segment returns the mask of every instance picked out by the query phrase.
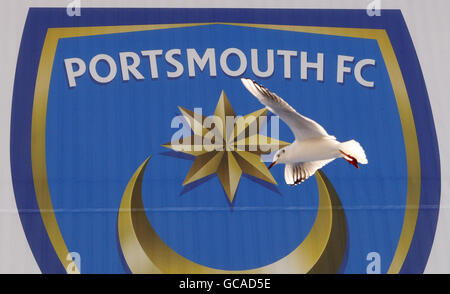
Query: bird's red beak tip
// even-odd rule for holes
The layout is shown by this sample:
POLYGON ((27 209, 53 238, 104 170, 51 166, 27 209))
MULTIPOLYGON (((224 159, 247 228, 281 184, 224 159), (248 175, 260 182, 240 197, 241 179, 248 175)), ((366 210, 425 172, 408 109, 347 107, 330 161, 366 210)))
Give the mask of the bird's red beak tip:
POLYGON ((271 169, 276 163, 276 161, 275 161, 273 162, 272 162, 268 168, 269 169, 271 169))

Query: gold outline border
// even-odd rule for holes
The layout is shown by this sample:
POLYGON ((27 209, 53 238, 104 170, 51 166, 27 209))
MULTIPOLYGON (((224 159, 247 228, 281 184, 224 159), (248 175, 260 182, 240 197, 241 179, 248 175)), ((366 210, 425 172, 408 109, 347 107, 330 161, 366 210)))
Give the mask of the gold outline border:
POLYGON ((219 24, 288 31, 359 38, 372 39, 377 41, 386 64, 396 99, 402 126, 406 152, 408 176, 407 193, 407 200, 403 225, 398 245, 391 264, 387 273, 395 273, 399 272, 409 250, 415 229, 420 201, 420 191, 421 177, 419 149, 414 121, 409 99, 403 77, 393 47, 385 30, 378 29, 341 28, 275 25, 268 25, 216 22, 218 23, 209 23, 173 24, 126 26, 90 27, 64 28, 52 28, 48 29, 43 48, 37 76, 32 117, 31 146, 32 167, 36 196, 42 218, 51 242, 62 264, 66 269, 70 262, 65 259, 69 252, 62 236, 54 213, 48 185, 47 175, 45 145, 45 137, 47 102, 54 59, 59 38, 64 38, 99 35, 196 26, 219 24))

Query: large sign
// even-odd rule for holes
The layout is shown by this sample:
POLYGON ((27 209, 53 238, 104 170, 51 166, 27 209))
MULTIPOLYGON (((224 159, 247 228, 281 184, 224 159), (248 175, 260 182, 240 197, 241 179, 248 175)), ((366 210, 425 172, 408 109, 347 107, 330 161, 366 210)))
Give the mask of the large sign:
POLYGON ((363 10, 246 10, 220 9, 84 9, 80 17, 66 17, 66 9, 30 9, 24 31, 15 80, 11 129, 11 164, 15 195, 23 227, 35 258, 43 273, 420 273, 424 271, 434 237, 440 198, 439 152, 427 93, 414 47, 400 11, 382 11, 381 16, 370 16, 363 10), (321 144, 305 144, 312 141, 314 130, 338 144, 334 153, 325 152, 321 144))

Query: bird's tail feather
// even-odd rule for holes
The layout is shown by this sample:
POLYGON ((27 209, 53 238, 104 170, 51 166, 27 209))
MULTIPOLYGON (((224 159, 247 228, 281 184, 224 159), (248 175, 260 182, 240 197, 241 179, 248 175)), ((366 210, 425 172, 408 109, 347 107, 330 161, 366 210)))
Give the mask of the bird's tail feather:
MULTIPOLYGON (((364 150, 358 142, 354 140, 351 140, 346 142, 340 143, 339 148, 342 154, 343 153, 349 155, 355 159, 356 159, 358 163, 363 164, 367 164, 368 162, 366 155, 364 150)), ((345 155, 342 156, 345 157, 345 155)))

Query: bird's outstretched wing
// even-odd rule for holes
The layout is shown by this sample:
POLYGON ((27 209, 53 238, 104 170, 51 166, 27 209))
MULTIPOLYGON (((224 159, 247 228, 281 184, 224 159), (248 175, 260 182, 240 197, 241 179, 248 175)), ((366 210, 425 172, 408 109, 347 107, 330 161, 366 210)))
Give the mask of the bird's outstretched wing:
POLYGON ((292 107, 280 97, 254 81, 246 78, 242 78, 241 81, 250 93, 252 94, 264 105, 272 112, 280 117, 289 127, 293 133, 297 141, 299 141, 311 138, 330 136, 323 127, 311 119, 301 115, 292 107))
POLYGON ((316 171, 324 166, 335 159, 330 159, 328 160, 324 160, 309 162, 298 163, 292 164, 286 164, 285 167, 285 174, 284 172, 286 184, 294 186, 300 184, 310 177, 315 174, 316 171))

